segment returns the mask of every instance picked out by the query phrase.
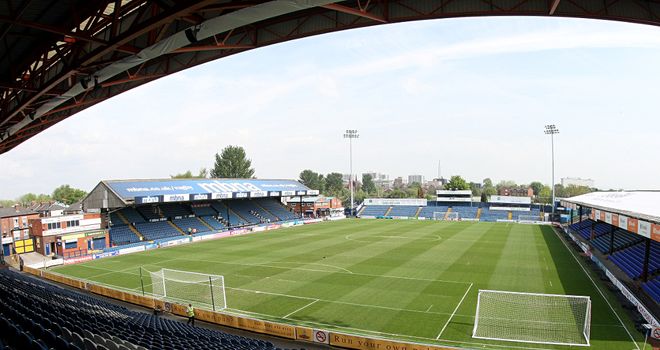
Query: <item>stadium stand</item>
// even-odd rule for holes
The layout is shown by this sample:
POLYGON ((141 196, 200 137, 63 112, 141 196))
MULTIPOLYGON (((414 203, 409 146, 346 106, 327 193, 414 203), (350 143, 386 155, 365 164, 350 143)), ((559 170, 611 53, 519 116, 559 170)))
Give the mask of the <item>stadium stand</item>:
POLYGON ((283 221, 294 220, 299 218, 297 215, 291 212, 284 207, 279 201, 270 199, 258 199, 257 201, 259 205, 283 221))
POLYGON ((383 205, 373 205, 369 206, 365 206, 361 213, 361 216, 384 216, 390 207, 391 206, 383 205))
MULTIPOLYGON (((269 342, 229 334, 215 330, 190 326, 182 322, 131 310, 81 293, 68 290, 4 269, 0 271, 0 342, 9 345, 8 349, 60 350, 107 349, 135 350, 144 349, 164 349, 168 350, 181 349, 260 350, 281 350, 269 342)), ((0 348, 7 348, 0 344, 0 348)))
POLYGON ((452 212, 458 212, 459 214, 459 218, 464 219, 475 219, 479 208, 477 207, 457 206, 453 206, 452 208, 452 212))
POLYGON ((158 222, 137 223, 136 226, 137 230, 148 240, 153 240, 183 235, 167 221, 160 221, 158 222))
POLYGON ((614 230, 614 237, 613 248, 610 252, 610 244, 611 238, 610 234, 601 234, 596 237, 589 242, 603 254, 608 254, 613 253, 624 248, 629 247, 638 243, 644 240, 642 236, 632 234, 626 231, 621 229, 614 230))
POLYGON ((226 229, 226 228, 225 224, 219 221, 218 220, 211 216, 201 216, 203 217, 199 217, 199 218, 214 229, 217 230, 222 230, 226 229))
MULTIPOLYGON (((609 259, 613 262, 630 277, 634 279, 641 277, 643 272, 643 264, 645 253, 645 244, 637 244, 621 250, 612 254, 609 259)), ((649 265, 649 274, 652 275, 660 269, 660 243, 651 240, 651 245, 649 265)), ((633 234, 628 234, 628 236, 633 236, 633 234)))
POLYGON ((191 209, 194 215, 199 216, 197 217, 210 216, 217 216, 218 212, 212 208, 210 204, 207 205, 198 206, 192 206, 191 209))
POLYGON ((645 292, 657 303, 660 303, 660 275, 659 275, 643 284, 642 287, 645 292))
POLYGON ((417 206, 393 206, 392 209, 388 215, 391 216, 412 217, 414 217, 419 207, 417 206))
POLYGON ((140 206, 136 207, 136 209, 142 216, 148 220, 157 220, 162 218, 163 217, 160 213, 158 206, 140 206))
POLYGON ((444 212, 448 211, 448 207, 446 206, 425 206, 427 207, 423 207, 418 216, 419 217, 424 217, 430 219, 434 218, 433 217, 433 213, 436 212, 444 212))
POLYGON ((235 213, 241 217, 246 220, 251 224, 258 224, 262 222, 262 218, 258 216, 255 210, 255 206, 249 201, 245 200, 238 200, 231 203, 231 208, 235 213))
POLYGON ((176 219, 172 222, 178 227, 185 233, 187 233, 189 229, 193 230, 194 229, 197 233, 201 233, 210 231, 209 227, 208 227, 197 218, 195 217, 187 217, 189 218, 176 219))
POLYGON ((491 210, 487 207, 483 207, 482 210, 480 217, 480 221, 495 222, 498 220, 507 220, 509 212, 505 210, 491 210))
MULTIPOLYGON (((571 225, 568 227, 588 241, 591 237, 591 226, 595 222, 589 219, 571 225)), ((594 238, 598 237, 610 232, 610 228, 611 226, 605 223, 599 222, 594 226, 594 232, 595 236, 594 238)))
POLYGON ((162 214, 166 217, 171 218, 188 216, 192 214, 189 206, 181 204, 175 203, 168 203, 159 205, 162 214))
POLYGON ((140 241, 139 237, 132 231, 128 225, 117 225, 111 227, 109 231, 110 237, 110 241, 112 245, 122 245, 135 243, 140 241))
POLYGON ((127 207, 112 213, 110 218, 113 224, 118 225, 126 222, 119 217, 122 216, 125 218, 128 223, 134 223, 145 222, 145 220, 138 211, 134 208, 130 207, 127 207))
POLYGON ((249 223, 246 222, 231 211, 229 213, 229 217, 225 218, 228 210, 224 203, 218 202, 212 202, 212 207, 217 211, 219 216, 227 220, 231 227, 238 226, 244 226, 249 223))

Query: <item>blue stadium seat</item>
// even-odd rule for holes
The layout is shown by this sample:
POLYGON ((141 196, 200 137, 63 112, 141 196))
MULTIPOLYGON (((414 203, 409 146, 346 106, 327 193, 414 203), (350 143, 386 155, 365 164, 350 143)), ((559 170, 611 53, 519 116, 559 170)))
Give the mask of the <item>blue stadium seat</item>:
POLYGON ((13 349, 98 350, 130 349, 135 350, 140 346, 151 349, 170 349, 273 350, 277 349, 272 343, 204 328, 193 327, 181 322, 131 310, 88 295, 54 286, 33 278, 24 276, 8 270, 0 270, 0 350, 8 345, 13 349))

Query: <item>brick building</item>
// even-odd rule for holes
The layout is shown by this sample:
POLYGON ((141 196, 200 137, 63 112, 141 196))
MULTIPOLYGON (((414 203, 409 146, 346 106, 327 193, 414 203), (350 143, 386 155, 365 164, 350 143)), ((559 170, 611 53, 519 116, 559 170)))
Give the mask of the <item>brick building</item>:
POLYGON ((0 208, 0 231, 2 235, 2 254, 6 256, 16 253, 21 253, 25 252, 26 239, 28 242, 28 251, 30 244, 30 233, 29 220, 38 218, 39 214, 33 210, 17 207, 12 207, 10 208, 0 208), (16 243, 17 242, 21 249, 16 250, 16 243))

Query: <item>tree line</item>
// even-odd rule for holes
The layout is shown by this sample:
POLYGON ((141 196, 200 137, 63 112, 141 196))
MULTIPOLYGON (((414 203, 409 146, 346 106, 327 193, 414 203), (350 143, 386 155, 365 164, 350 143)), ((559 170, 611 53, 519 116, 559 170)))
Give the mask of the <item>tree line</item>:
POLYGON ((59 202, 68 205, 75 203, 83 199, 87 194, 87 192, 83 190, 74 188, 67 184, 58 187, 50 194, 43 194, 27 193, 13 200, 0 200, 0 207, 10 207, 19 204, 23 206, 28 206, 34 203, 59 202))

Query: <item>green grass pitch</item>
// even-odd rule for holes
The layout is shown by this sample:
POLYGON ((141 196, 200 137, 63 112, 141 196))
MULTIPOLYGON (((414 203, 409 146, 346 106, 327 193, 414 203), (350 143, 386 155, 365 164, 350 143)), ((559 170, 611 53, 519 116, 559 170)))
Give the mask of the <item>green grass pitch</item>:
POLYGON ((581 267, 576 260, 577 254, 569 249, 549 226, 498 223, 376 220, 343 220, 215 240, 126 255, 56 268, 56 272, 121 288, 141 291, 138 266, 154 271, 165 268, 221 275, 226 279, 228 311, 265 319, 357 334, 432 344, 485 349, 565 349, 569 346, 547 345, 472 339, 478 289, 590 296, 592 301, 591 349, 640 349, 643 339, 611 294, 581 267))

